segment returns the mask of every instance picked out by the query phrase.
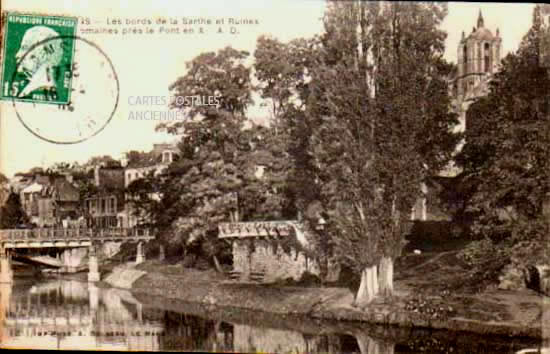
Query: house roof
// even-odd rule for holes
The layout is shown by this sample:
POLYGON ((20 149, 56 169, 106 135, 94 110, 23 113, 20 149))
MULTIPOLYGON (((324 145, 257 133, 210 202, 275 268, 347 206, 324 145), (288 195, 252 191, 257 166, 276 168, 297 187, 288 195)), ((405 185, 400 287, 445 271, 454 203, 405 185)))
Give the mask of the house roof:
POLYGON ((149 155, 148 156, 137 161, 130 161, 126 167, 128 169, 150 167, 157 165, 166 164, 162 162, 162 154, 168 151, 178 155, 179 150, 175 144, 169 143, 161 143, 159 144, 154 144, 153 148, 150 152, 145 155, 149 155))
POLYGON ((153 155, 148 158, 149 159, 144 159, 137 161, 131 161, 126 167, 126 169, 139 168, 150 167, 161 163, 162 161, 162 157, 159 153, 159 155, 153 155))
POLYGON ((124 168, 102 168, 98 170, 99 184, 98 188, 116 189, 120 189, 120 190, 124 189, 124 168))
POLYGON ((471 39, 484 40, 492 40, 496 38, 489 29, 488 29, 484 27, 481 27, 476 29, 476 31, 471 33, 468 37, 468 39, 473 38, 471 39))
POLYGON ((16 172, 18 173, 15 173, 14 178, 17 177, 32 177, 35 175, 31 173, 20 172, 16 172))
POLYGON ((25 193, 39 193, 41 197, 50 198, 54 198, 59 201, 78 201, 80 196, 77 188, 69 182, 63 177, 59 177, 51 179, 44 180, 46 179, 37 180, 23 189, 22 192, 25 193))
POLYGON ((26 187, 21 191, 24 193, 38 193, 42 191, 44 187, 43 186, 42 184, 35 182, 26 187))
POLYGON ((65 179, 58 178, 54 181, 53 190, 56 196, 56 200, 61 201, 79 201, 80 196, 77 188, 72 184, 65 179))

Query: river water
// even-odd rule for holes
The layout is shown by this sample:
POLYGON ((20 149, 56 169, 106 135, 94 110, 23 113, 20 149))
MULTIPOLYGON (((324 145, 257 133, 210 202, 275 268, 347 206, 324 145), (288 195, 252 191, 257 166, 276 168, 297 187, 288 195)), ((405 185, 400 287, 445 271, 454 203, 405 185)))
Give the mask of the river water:
POLYGON ((390 354, 399 353, 515 353, 523 349, 539 349, 539 342, 530 339, 486 337, 475 336, 452 332, 437 332, 366 326, 348 323, 327 323, 310 319, 293 318, 231 310, 209 309, 196 304, 175 303, 165 300, 131 293, 125 290, 100 287, 72 280, 50 279, 37 281, 30 278, 16 279, 14 284, 0 284, 0 347, 5 348, 99 350, 134 351, 179 351, 301 353, 305 352, 390 354))

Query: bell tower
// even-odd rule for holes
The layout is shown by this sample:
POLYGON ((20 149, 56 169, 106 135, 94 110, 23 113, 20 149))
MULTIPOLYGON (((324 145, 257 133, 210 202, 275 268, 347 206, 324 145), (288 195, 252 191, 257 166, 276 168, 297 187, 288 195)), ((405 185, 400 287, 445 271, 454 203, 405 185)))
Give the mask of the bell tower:
MULTIPOLYGON (((499 29, 497 28, 494 35, 485 25, 483 14, 480 9, 477 19, 476 25, 468 36, 464 30, 457 48, 457 74, 452 89, 454 96, 453 103, 455 112, 458 114, 459 124, 452 129, 456 132, 463 132, 467 131, 466 113, 470 105, 478 97, 485 96, 488 92, 488 83, 493 74, 497 72, 501 57, 501 40, 499 29)), ((462 170, 452 162, 441 174, 442 176, 451 177, 458 175, 462 170)), ((466 141, 461 141, 457 147, 457 154, 461 149, 466 141)))
MULTIPOLYGON (((477 19, 476 25, 468 35, 463 31, 457 50, 457 74, 450 89, 453 93, 453 101, 454 111, 458 114, 459 124, 453 128, 454 132, 465 132, 467 128, 466 112, 475 99, 488 94, 488 83, 493 74, 497 72, 501 57, 501 40, 498 27, 494 34, 486 27, 483 15, 480 9, 477 19)), ((418 199, 411 213, 411 220, 444 220, 450 217, 440 210, 436 203, 432 204, 428 202, 428 196, 434 193, 427 185, 423 184, 422 189, 424 196, 418 199)), ((438 174, 438 177, 453 179, 463 171, 452 159, 447 166, 438 174)), ((456 148, 455 155, 462 150, 466 140, 462 140, 456 148)))
POLYGON ((464 100, 469 100, 482 95, 486 94, 488 78, 495 72, 500 61, 501 53, 501 40, 498 28, 496 30, 495 35, 487 28, 485 27, 483 15, 480 9, 477 21, 477 25, 467 37, 463 30, 461 40, 458 45, 457 56, 458 71, 457 82, 457 90, 458 98, 464 100))

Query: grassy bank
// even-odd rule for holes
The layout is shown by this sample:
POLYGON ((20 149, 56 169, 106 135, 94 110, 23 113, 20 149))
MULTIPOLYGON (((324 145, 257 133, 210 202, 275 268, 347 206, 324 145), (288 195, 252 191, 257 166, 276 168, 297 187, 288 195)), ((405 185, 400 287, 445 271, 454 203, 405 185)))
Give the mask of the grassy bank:
POLYGON ((171 265, 148 261, 137 268, 148 272, 133 284, 132 291, 138 296, 150 296, 189 303, 201 304, 202 308, 212 310, 219 308, 238 310, 255 311, 285 316, 304 316, 321 320, 355 321, 399 326, 409 328, 433 328, 495 335, 542 338, 541 328, 544 298, 530 290, 513 292, 509 291, 488 290, 482 293, 457 292, 451 293, 435 284, 427 287, 427 279, 440 276, 434 268, 446 273, 452 265, 452 254, 428 256, 418 265, 417 271, 412 274, 399 270, 396 277, 395 296, 390 299, 378 299, 363 311, 352 306, 353 294, 349 289, 338 287, 287 286, 280 285, 242 284, 228 281, 225 276, 212 270, 200 270, 184 268, 180 265, 171 265))

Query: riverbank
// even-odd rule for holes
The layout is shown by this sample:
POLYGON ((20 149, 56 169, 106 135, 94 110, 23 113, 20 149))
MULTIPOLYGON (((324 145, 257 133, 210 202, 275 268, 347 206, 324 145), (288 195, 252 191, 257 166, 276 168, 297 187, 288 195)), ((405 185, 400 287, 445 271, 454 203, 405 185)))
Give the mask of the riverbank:
MULTIPOLYGON (((488 335, 440 330, 375 325, 363 322, 343 321, 338 321, 315 318, 293 314, 280 315, 261 311, 232 307, 215 307, 197 303, 190 303, 180 299, 173 299, 140 293, 133 296, 147 309, 160 309, 174 313, 181 313, 220 322, 230 323, 241 328, 256 328, 253 332, 246 331, 255 339, 267 333, 270 338, 274 335, 279 339, 281 333, 301 333, 310 338, 321 335, 327 336, 336 335, 352 336, 361 348, 370 348, 368 352, 377 350, 368 346, 369 339, 375 343, 393 343, 412 352, 443 353, 455 352, 460 353, 512 353, 525 348, 537 348, 541 345, 538 339, 526 337, 517 337, 511 338, 507 336, 488 335), (264 330, 258 330, 256 326, 261 326, 264 330)), ((349 350, 355 352, 360 350, 349 350)))
MULTIPOLYGON (((45 348, 44 340, 57 343, 57 349, 94 349, 117 348, 121 350, 160 350, 169 351, 196 350, 208 352, 366 352, 465 353, 515 353, 521 350, 540 348, 540 340, 532 338, 483 335, 453 331, 375 325, 363 322, 325 320, 297 314, 278 314, 239 307, 224 307, 160 296, 156 293, 138 292, 107 286, 102 281, 91 287, 87 281, 69 280, 62 278, 36 281, 33 277, 19 278, 13 285, 2 288, 11 298, 10 302, 14 307, 8 324, 10 333, 22 333, 11 338, 13 347, 25 347, 31 343, 37 348, 45 348), (56 318, 70 338, 56 336, 43 327, 56 318), (59 322, 60 315, 69 322, 59 322), (24 329, 31 327, 33 331, 29 334, 24 329)), ((70 278, 82 278, 82 274, 72 274, 70 278)), ((191 280, 193 274, 188 273, 185 280, 191 280)), ((195 276, 205 276, 198 271, 195 276)))
POLYGON ((542 338, 543 311, 550 311, 550 303, 544 301, 542 296, 530 290, 512 292, 508 291, 491 290, 478 294, 446 294, 442 296, 434 295, 413 286, 406 280, 397 280, 395 286, 395 296, 391 299, 377 299, 363 311, 352 306, 353 294, 349 289, 337 287, 322 287, 290 286, 236 283, 228 280, 223 275, 211 270, 202 271, 184 268, 180 265, 170 265, 152 261, 140 265, 136 268, 147 273, 134 282, 130 290, 141 300, 161 297, 167 301, 181 301, 198 304, 209 310, 220 308, 236 310, 257 311, 283 316, 304 316, 318 320, 353 321, 420 329, 444 329, 454 331, 464 331, 484 335, 496 335, 520 337, 542 338))

